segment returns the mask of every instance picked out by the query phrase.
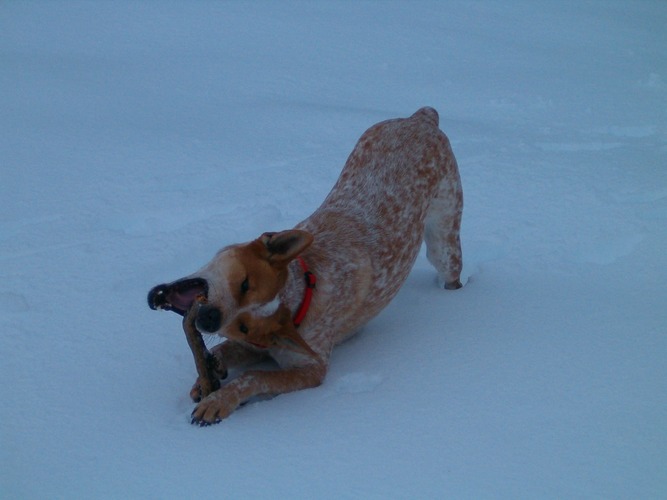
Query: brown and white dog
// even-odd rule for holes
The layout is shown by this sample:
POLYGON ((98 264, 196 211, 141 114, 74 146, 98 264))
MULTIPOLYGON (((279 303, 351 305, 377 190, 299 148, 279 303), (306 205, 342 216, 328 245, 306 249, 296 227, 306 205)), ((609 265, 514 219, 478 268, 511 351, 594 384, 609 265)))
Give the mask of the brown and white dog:
POLYGON ((337 182, 320 207, 292 230, 264 234, 254 241, 225 247, 207 264, 194 274, 169 284, 157 285, 148 294, 150 308, 172 310, 184 316, 200 294, 206 295, 206 304, 197 307, 195 326, 200 332, 224 336, 228 339, 214 348, 213 354, 229 368, 250 368, 200 401, 193 413, 193 423, 204 425, 216 422, 228 416, 241 404, 254 396, 278 394, 318 386, 324 379, 333 347, 347 338, 382 310, 396 294, 408 275, 418 254, 423 239, 426 243, 428 259, 438 272, 439 282, 447 289, 459 289, 462 260, 459 238, 463 199, 458 167, 447 137, 440 131, 438 114, 433 108, 424 107, 408 118, 388 120, 375 125, 363 134, 348 159, 337 182), (249 369, 268 356, 276 361, 280 370, 249 369))

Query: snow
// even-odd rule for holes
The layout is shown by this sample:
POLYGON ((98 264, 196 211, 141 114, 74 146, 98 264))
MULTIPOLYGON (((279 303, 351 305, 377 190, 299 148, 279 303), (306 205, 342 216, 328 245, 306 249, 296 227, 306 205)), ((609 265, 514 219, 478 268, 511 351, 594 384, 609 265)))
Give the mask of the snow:
POLYGON ((492 498, 655 498, 667 496, 667 118, 667 6, 662 2, 445 1, 441 2, 5 2, 0 5, 0 399, 0 498, 492 498), (194 365, 176 315, 149 311, 144 297, 151 286, 192 273, 224 245, 293 226, 322 202, 359 135, 376 121, 410 114, 423 105, 436 106, 459 161, 466 200, 462 238, 467 286, 456 292, 439 291, 423 252, 399 296, 359 334, 336 350, 323 386, 247 405, 218 426, 199 428, 189 425, 194 365))

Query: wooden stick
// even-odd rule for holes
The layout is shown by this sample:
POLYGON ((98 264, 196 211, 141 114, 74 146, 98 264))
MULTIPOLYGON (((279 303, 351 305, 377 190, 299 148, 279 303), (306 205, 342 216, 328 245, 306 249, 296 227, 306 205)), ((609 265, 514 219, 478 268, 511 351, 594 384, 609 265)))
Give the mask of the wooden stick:
POLYGON ((202 297, 198 297, 188 311, 183 320, 183 327, 187 341, 193 355, 198 376, 198 383, 200 391, 199 398, 203 398, 220 388, 219 376, 224 376, 226 369, 220 367, 217 358, 210 353, 206 347, 201 334, 195 327, 196 316, 200 305, 206 300, 202 297))

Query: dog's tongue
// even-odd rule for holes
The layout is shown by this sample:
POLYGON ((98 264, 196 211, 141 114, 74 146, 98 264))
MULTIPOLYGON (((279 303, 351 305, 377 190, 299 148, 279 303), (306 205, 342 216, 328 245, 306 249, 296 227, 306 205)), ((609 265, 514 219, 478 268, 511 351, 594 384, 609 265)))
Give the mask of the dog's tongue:
POLYGON ((193 287, 193 288, 181 291, 177 290, 173 290, 168 296, 168 302, 172 305, 172 309, 184 312, 188 310, 194 301, 197 296, 203 291, 197 287, 193 287))

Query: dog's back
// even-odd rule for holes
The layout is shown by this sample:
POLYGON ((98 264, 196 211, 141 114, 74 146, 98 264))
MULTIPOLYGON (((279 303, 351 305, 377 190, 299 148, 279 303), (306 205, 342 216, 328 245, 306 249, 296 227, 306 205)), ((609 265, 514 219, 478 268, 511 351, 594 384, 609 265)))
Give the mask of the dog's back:
MULTIPOLYGON (((425 224, 430 225, 426 233, 443 233, 443 240, 450 239, 458 259, 458 270, 452 269, 450 263, 436 264, 444 282, 458 282, 460 270, 460 247, 458 243, 458 231, 462 206, 462 194, 457 165, 447 138, 438 127, 438 114, 433 108, 422 108, 408 118, 388 120, 373 126, 364 133, 351 153, 337 182, 321 206, 307 219, 296 227, 313 233, 315 241, 303 256, 318 274, 318 295, 321 299, 314 308, 317 312, 311 316, 313 321, 337 319, 330 331, 334 332, 333 345, 339 342, 379 312, 393 298, 408 275, 416 258, 425 234, 425 224), (453 242, 452 231, 456 234, 453 242)), ((431 255, 436 249, 429 249, 431 255)))

